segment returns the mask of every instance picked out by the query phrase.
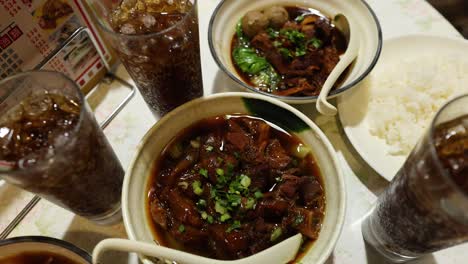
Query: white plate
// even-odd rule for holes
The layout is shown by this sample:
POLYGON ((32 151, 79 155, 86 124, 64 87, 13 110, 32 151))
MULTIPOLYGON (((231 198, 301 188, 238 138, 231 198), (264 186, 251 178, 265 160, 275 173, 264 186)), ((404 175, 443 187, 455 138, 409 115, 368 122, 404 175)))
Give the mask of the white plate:
MULTIPOLYGON (((370 89, 378 89, 378 87, 373 87, 364 83, 371 78, 378 78, 384 74, 386 67, 392 67, 398 64, 402 58, 415 58, 428 55, 435 56, 443 56, 457 54, 468 59, 468 41, 461 39, 455 39, 432 36, 406 36, 388 40, 384 42, 383 50, 378 63, 367 79, 357 87, 348 93, 338 98, 338 106, 340 119, 346 135, 356 150, 367 163, 371 167, 378 173, 385 178, 390 181, 404 163, 406 156, 394 156, 387 153, 390 148, 385 141, 370 134, 367 119, 367 109, 369 93, 370 89)), ((421 135, 425 132, 422 130, 421 135)))

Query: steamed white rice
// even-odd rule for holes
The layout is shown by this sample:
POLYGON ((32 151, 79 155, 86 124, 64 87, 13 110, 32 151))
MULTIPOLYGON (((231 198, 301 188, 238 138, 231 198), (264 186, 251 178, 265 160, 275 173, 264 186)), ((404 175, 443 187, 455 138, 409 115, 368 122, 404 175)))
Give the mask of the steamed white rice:
POLYGON ((462 58, 458 56, 439 56, 430 56, 401 60, 401 64, 385 67, 385 72, 378 72, 379 79, 373 78, 371 82, 370 101, 368 112, 368 118, 371 134, 385 140, 391 148, 388 154, 405 156, 409 154, 419 139, 423 135, 437 111, 450 99, 460 94, 468 92, 468 58, 462 58))

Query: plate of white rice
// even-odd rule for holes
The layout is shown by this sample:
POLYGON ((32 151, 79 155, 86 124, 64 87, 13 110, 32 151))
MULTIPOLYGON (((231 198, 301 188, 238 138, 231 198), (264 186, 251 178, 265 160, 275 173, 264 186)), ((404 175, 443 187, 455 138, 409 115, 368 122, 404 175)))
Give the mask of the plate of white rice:
POLYGON ((455 39, 432 36, 406 36, 385 41, 378 64, 365 80, 358 87, 338 98, 339 116, 345 132, 351 143, 364 160, 378 173, 386 179, 391 180, 400 168, 419 139, 424 135, 437 111, 452 98, 468 92, 468 41, 463 39, 455 39))

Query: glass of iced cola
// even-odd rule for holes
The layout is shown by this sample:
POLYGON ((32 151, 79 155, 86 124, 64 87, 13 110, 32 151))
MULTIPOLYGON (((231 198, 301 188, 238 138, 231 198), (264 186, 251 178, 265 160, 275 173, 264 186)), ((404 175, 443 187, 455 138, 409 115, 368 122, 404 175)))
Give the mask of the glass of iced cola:
POLYGON ((124 0, 120 1, 102 0, 87 0, 93 10, 106 39, 110 41, 123 64, 135 82, 148 106, 156 116, 161 116, 182 104, 203 95, 203 90, 200 55, 197 4, 197 0, 124 0))
POLYGON ((97 223, 110 224, 120 220, 120 204, 121 190, 124 174, 123 168, 98 124, 77 85, 62 73, 43 71, 33 71, 19 74, 0 81, 0 177, 12 184, 36 194, 60 206, 97 223))
POLYGON ((395 262, 403 262, 452 246, 468 241, 468 94, 452 100, 439 111, 425 135, 416 146, 389 186, 379 198, 373 211, 362 224, 364 239, 384 256, 395 262))

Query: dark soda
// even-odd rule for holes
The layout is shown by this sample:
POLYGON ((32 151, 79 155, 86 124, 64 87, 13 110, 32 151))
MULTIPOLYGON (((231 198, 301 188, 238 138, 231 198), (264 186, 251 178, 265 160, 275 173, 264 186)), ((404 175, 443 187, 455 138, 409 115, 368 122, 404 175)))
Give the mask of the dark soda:
POLYGON ((90 113, 75 99, 48 92, 41 94, 29 95, 0 118, 0 175, 10 182, 24 189, 37 194, 55 203, 80 215, 92 219, 97 219, 113 211, 120 209, 120 198, 124 172, 102 131, 90 113))
POLYGON ((197 11, 192 1, 178 0, 144 1, 128 0, 122 2, 111 14, 109 19, 112 29, 120 34, 108 34, 122 62, 131 76, 135 81, 144 99, 154 113, 161 116, 182 104, 203 95, 203 89, 201 69, 197 11))
POLYGON ((400 256, 411 258, 443 249, 463 242, 468 240, 468 216, 466 212, 468 197, 468 116, 467 115, 436 125, 432 133, 427 133, 424 138, 415 148, 386 191, 380 196, 374 211, 363 224, 363 233, 366 240, 375 246, 381 252, 393 252, 400 256))

